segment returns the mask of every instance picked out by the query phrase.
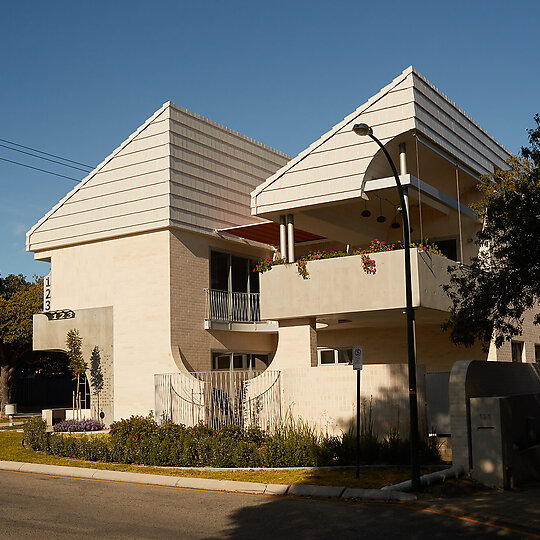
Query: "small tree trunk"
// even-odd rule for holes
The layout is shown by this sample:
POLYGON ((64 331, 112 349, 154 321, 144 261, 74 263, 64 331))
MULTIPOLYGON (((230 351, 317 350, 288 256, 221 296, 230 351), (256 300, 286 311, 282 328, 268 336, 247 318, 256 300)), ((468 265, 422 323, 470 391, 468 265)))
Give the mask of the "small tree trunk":
POLYGON ((77 420, 80 420, 81 403, 80 398, 80 375, 77 375, 77 420))
POLYGON ((10 377, 9 369, 4 366, 0 366, 0 406, 1 408, 0 413, 0 417, 5 417, 5 405, 10 403, 11 398, 10 383, 9 379, 10 377))

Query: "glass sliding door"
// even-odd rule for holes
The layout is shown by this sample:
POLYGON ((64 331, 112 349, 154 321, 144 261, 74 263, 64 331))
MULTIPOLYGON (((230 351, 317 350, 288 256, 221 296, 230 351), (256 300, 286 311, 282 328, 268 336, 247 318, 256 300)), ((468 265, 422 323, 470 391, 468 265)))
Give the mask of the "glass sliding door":
POLYGON ((231 271, 232 311, 231 316, 233 321, 249 321, 248 304, 249 297, 247 294, 249 291, 249 260, 245 258, 235 256, 231 256, 231 271))
POLYGON ((210 317, 215 320, 219 320, 239 322, 255 322, 260 320, 259 299, 259 274, 253 271, 258 261, 252 259, 211 250, 210 259, 210 317))

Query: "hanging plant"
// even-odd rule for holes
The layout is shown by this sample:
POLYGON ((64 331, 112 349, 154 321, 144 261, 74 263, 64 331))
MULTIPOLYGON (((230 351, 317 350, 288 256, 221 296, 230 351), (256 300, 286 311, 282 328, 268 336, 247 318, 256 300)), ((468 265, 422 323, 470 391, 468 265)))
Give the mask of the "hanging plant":
MULTIPOLYGON (((375 238, 370 244, 369 248, 362 250, 356 250, 349 253, 341 250, 317 251, 308 253, 296 261, 298 275, 304 279, 309 279, 309 272, 307 268, 307 262, 312 261, 358 255, 362 257, 362 270, 368 274, 376 274, 376 263, 368 254, 391 251, 403 249, 402 242, 390 243, 375 238)), ((266 258, 259 262, 253 270, 258 272, 263 273, 269 270, 274 266, 288 264, 285 258, 274 259, 266 258)), ((446 258, 436 244, 427 241, 419 243, 411 243, 410 247, 426 252, 432 253, 446 258)))

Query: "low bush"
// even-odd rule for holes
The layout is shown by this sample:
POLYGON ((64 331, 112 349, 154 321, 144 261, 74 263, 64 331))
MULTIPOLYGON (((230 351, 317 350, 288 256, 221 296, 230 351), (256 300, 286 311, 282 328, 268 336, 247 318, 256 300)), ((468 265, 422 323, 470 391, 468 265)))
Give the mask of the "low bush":
POLYGON ((68 419, 70 420, 65 420, 58 423, 53 426, 54 432, 80 432, 99 431, 104 429, 104 424, 98 420, 92 419, 83 419, 79 420, 73 419, 68 419))
POLYGON ((49 449, 48 441, 49 437, 46 431, 46 423, 40 418, 31 418, 24 423, 23 430, 25 443, 34 450, 39 451, 48 451, 49 449))
MULTIPOLYGON (((66 433, 48 434, 43 420, 31 420, 24 425, 25 442, 35 450, 46 451, 58 456, 99 461, 160 466, 261 467, 295 467, 337 465, 353 465, 356 461, 356 435, 351 431, 339 437, 321 435, 306 424, 286 424, 270 433, 254 428, 242 429, 239 425, 216 429, 200 425, 189 427, 168 422, 159 425, 150 417, 136 416, 113 423, 109 434, 81 435, 70 435, 66 433)), ((409 443, 394 433, 381 440, 368 429, 360 434, 360 462, 368 463, 407 464, 409 460, 409 443)), ((420 453, 421 463, 434 463, 439 461, 437 444, 428 441, 421 444, 420 453)))

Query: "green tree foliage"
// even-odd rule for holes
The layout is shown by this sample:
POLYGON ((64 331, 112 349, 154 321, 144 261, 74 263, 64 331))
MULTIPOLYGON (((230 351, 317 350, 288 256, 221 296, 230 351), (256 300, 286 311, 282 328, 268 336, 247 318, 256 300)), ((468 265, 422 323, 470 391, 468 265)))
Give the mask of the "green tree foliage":
POLYGON ((69 361, 69 369, 72 373, 73 379, 77 381, 76 386, 74 409, 76 408, 77 412, 77 419, 80 419, 81 404, 80 383, 81 377, 84 377, 86 372, 87 366, 82 353, 82 340, 77 329, 72 329, 67 332, 66 338, 67 354, 69 361))
POLYGON ((540 294, 540 114, 535 116, 536 128, 528 130, 530 147, 522 148, 521 157, 512 157, 507 171, 498 170, 484 179, 485 183, 478 185, 483 198, 475 206, 475 211, 483 221, 483 229, 477 234, 478 256, 472 260, 471 265, 451 270, 451 284, 445 288, 452 302, 450 318, 442 327, 451 331, 451 341, 471 347, 478 339, 486 348, 492 339, 498 348, 505 341, 521 333, 524 313, 531 308, 536 310, 534 322, 540 324, 539 302, 540 294))
POLYGON ((101 366, 101 359, 99 347, 95 346, 91 354, 90 365, 90 369, 91 385, 95 393, 99 394, 103 388, 104 381, 101 366))
POLYGON ((16 378, 22 369, 29 364, 36 362, 40 357, 32 351, 32 315, 42 311, 43 283, 41 278, 37 278, 32 281, 27 281, 23 275, 12 275, 0 279, 0 414, 3 414, 5 404, 10 402, 16 378))
POLYGON ((73 376, 73 379, 79 379, 80 377, 85 375, 87 367, 82 354, 82 340, 77 329, 72 329, 68 331, 66 338, 67 352, 69 363, 69 369, 73 376))
POLYGON ((96 414, 98 417, 100 412, 99 399, 100 394, 103 388, 104 382, 103 375, 101 367, 101 357, 99 347, 95 346, 91 353, 90 364, 90 372, 91 386, 94 394, 97 398, 97 403, 96 414))

